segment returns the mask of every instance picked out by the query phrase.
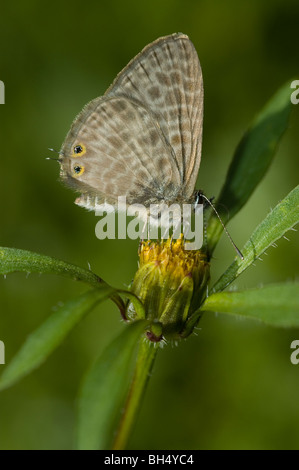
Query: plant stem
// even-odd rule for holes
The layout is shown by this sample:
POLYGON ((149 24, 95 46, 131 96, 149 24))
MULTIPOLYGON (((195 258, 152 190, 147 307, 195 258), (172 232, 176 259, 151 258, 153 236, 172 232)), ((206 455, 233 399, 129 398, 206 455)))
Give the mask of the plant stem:
POLYGON ((114 450, 124 450, 136 420, 143 396, 144 396, 148 380, 149 379, 154 362, 158 349, 155 343, 150 343, 146 341, 141 341, 138 352, 136 364, 132 381, 127 398, 124 410, 115 438, 112 448, 114 450))

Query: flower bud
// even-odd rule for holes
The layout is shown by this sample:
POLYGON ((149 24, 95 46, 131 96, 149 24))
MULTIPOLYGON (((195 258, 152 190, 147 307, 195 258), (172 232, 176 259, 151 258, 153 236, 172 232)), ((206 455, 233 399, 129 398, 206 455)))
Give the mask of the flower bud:
MULTIPOLYGON (((184 249, 184 240, 181 238, 176 240, 158 241, 146 241, 141 243, 139 254, 139 266, 131 286, 131 291, 138 296, 144 305, 146 319, 153 321, 153 324, 160 325, 161 333, 148 332, 147 336, 150 340, 158 342, 163 337, 176 339, 187 336, 191 333, 195 325, 190 321, 193 315, 199 308, 205 296, 207 283, 209 279, 209 264, 205 253, 199 250, 193 251, 184 249), (192 324, 192 329, 187 327, 192 324)), ((127 316, 133 320, 136 316, 133 305, 129 302, 127 306, 127 316)))

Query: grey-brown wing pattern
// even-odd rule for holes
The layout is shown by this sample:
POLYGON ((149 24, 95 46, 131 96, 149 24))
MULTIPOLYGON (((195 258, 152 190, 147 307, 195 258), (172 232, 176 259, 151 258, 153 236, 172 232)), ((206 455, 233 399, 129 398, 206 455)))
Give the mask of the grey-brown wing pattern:
POLYGON ((157 40, 148 46, 129 63, 117 77, 104 96, 91 101, 81 112, 73 123, 61 150, 61 174, 65 182, 82 192, 81 203, 91 208, 97 201, 115 203, 118 196, 127 196, 127 204, 140 203, 146 205, 162 201, 171 202, 188 200, 193 192, 198 170, 200 164, 203 104, 203 90, 201 70, 196 51, 188 37, 182 34, 175 34, 157 40))
POLYGON ((125 96, 136 99, 148 108, 156 118, 166 139, 170 144, 180 172, 182 190, 186 197, 190 197, 194 189, 200 163, 201 153, 203 110, 203 82, 201 69, 197 53, 192 43, 186 35, 178 33, 157 40, 143 49, 119 74, 105 94, 105 96, 125 96))
POLYGON ((152 116, 143 106, 124 97, 113 97, 105 99, 99 98, 89 103, 74 123, 60 152, 64 155, 62 167, 62 178, 84 194, 89 194, 89 201, 96 198, 99 203, 105 201, 115 204, 118 196, 127 196, 127 204, 140 203, 147 205, 163 199, 165 193, 169 193, 170 197, 176 198, 180 185, 179 173, 172 160, 169 148, 160 130, 152 116), (79 153, 73 153, 78 146, 85 150, 79 153), (76 168, 85 169, 76 174, 76 168))

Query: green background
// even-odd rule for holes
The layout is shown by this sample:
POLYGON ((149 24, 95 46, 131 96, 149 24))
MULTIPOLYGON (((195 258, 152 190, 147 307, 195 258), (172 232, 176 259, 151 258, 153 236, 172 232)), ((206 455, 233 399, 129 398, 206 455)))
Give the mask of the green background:
MULTIPOLYGON (((75 194, 58 182, 59 165, 45 159, 50 154, 48 146, 59 149, 74 117, 88 101, 102 94, 122 67, 147 44, 160 36, 180 31, 188 34, 197 49, 203 70, 205 89, 205 111, 202 161, 197 184, 210 197, 218 195, 234 149, 252 119, 280 85, 290 78, 298 78, 299 1, 206 1, 176 0, 126 1, 37 1, 2 3, 0 24, 0 79, 4 81, 6 104, 0 107, 1 177, 1 220, 0 245, 22 248, 57 257, 84 267, 90 263, 92 270, 116 287, 129 285, 137 266, 137 241, 98 241, 94 235, 96 216, 74 205, 75 194)), ((178 346, 165 348, 159 353, 135 431, 128 446, 132 449, 258 449, 299 448, 299 367, 290 363, 290 343, 299 337, 299 330, 278 330, 259 323, 212 314, 203 317, 198 333, 178 346)), ((106 301, 84 320, 42 367, 17 385, 0 395, 0 449, 63 449, 72 448, 77 390, 86 368, 123 327, 116 306, 106 301)), ((56 306, 86 289, 84 285, 50 276, 14 274, 0 280, 0 339, 5 342, 7 365, 28 334, 42 322, 56 306)), ((240 249, 255 227, 266 215, 298 182, 299 105, 294 107, 292 119, 269 172, 248 203, 229 225, 230 232, 240 249)), ((299 245, 297 232, 289 232, 290 243, 283 239, 241 277, 234 284, 241 288, 295 279, 298 274, 299 245)), ((214 255, 212 276, 215 281, 236 255, 227 238, 223 237, 214 255)))

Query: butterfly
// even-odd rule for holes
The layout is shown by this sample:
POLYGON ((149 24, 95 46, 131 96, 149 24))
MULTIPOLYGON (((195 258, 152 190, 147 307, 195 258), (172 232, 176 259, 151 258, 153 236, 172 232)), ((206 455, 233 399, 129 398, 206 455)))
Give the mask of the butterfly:
POLYGON ((201 67, 195 47, 185 34, 177 33, 158 39, 145 47, 117 76, 104 95, 93 100, 86 105, 74 121, 60 151, 61 178, 68 185, 81 194, 76 200, 76 204, 95 211, 99 204, 107 203, 115 207, 119 196, 126 196, 126 205, 143 204, 147 209, 151 204, 194 203, 199 194, 194 189, 200 164, 201 156, 203 112, 203 81, 201 67))

